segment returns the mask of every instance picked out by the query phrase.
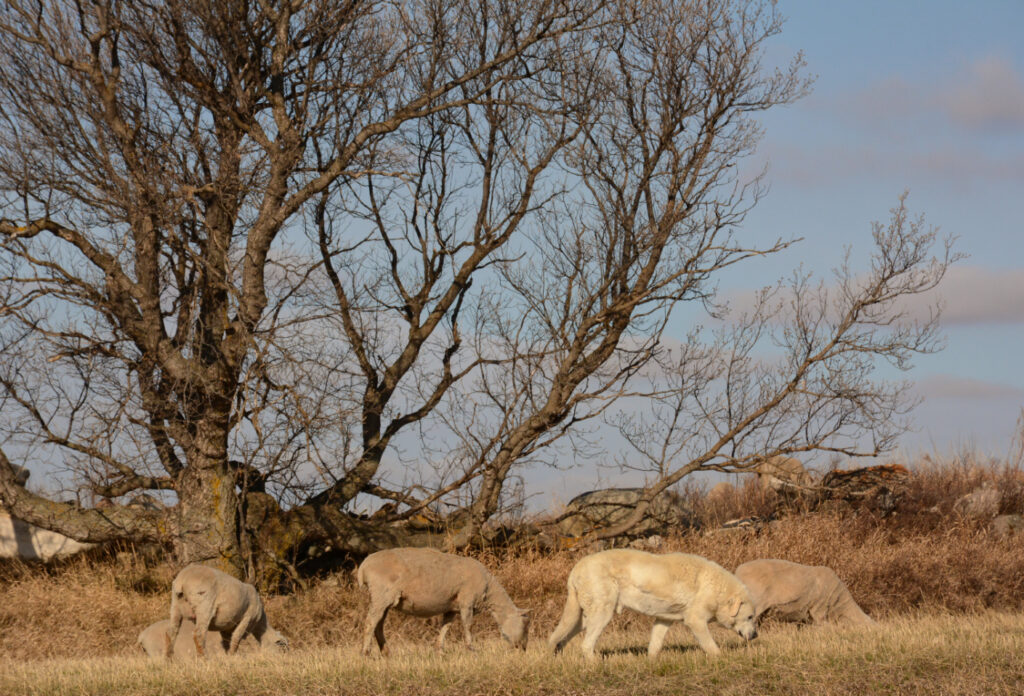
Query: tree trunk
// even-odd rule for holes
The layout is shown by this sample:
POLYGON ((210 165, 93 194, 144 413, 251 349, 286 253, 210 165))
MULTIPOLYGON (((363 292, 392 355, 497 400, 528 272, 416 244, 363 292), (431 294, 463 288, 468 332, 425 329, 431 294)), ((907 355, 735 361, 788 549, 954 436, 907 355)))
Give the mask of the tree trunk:
POLYGON ((226 417, 204 418, 198 425, 193 450, 189 454, 189 465, 183 469, 178 482, 178 535, 175 541, 175 549, 180 563, 204 562, 237 577, 244 577, 244 565, 239 533, 239 498, 235 488, 236 475, 228 467, 227 446, 228 423, 226 417))

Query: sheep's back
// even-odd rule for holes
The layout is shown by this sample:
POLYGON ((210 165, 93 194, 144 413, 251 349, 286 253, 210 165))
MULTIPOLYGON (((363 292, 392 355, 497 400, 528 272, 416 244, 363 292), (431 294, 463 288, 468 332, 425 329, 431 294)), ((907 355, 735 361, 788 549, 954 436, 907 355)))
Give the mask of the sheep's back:
POLYGON ((453 610, 461 599, 477 602, 482 599, 490 575, 482 565, 473 559, 421 548, 400 548, 376 552, 365 559, 359 570, 360 581, 368 587, 372 594, 394 595, 399 602, 395 607, 408 613, 427 616, 453 610))

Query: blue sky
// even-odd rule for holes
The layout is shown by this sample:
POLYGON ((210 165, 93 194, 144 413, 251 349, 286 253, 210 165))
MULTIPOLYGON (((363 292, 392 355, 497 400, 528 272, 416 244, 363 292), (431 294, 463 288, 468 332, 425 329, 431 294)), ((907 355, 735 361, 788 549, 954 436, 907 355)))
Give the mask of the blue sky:
POLYGON ((810 73, 818 76, 811 96, 764 117, 765 136, 758 157, 769 164, 770 193, 748 217, 747 228, 768 236, 801 236, 806 240, 763 265, 764 283, 799 263, 825 272, 840 261, 844 245, 866 250, 871 220, 884 220, 902 192, 909 191, 908 206, 942 231, 957 236, 956 250, 969 255, 950 272, 939 293, 946 306, 946 350, 919 359, 909 376, 925 401, 914 416, 919 430, 904 437, 905 452, 935 451, 943 455, 967 446, 995 455, 1007 453, 1024 400, 1024 53, 1024 1, 988 0, 968 5, 945 1, 840 3, 780 0, 779 8, 788 21, 767 57, 777 62, 802 49, 810 73))
MULTIPOLYGON (((910 379, 923 402, 913 414, 915 430, 903 436, 897 456, 912 459, 925 452, 945 457, 965 450, 1001 458, 1009 452, 1024 402, 1024 39, 1024 0, 983 0, 969 5, 945 0, 829 2, 818 0, 779 0, 778 7, 787 20, 781 34, 770 44, 764 65, 785 65, 796 52, 803 51, 809 74, 818 76, 811 95, 794 104, 771 111, 761 119, 766 133, 750 169, 768 164, 769 193, 748 216, 743 233, 767 239, 801 237, 805 239, 779 255, 747 264, 722 281, 721 291, 733 296, 788 276, 799 265, 827 278, 848 245, 863 269, 871 246, 870 222, 887 220, 900 195, 907 190, 910 211, 957 239, 956 250, 968 256, 952 269, 938 293, 946 308, 943 329, 947 346, 941 353, 919 357, 909 373, 886 372, 884 376, 910 379)), ((565 501, 580 491, 604 485, 635 485, 640 479, 604 468, 595 482, 592 466, 569 469, 558 482, 540 475, 546 486, 533 502, 540 507, 565 501)))
MULTIPOLYGON (((842 260, 844 246, 866 253, 870 245, 870 222, 885 219, 903 191, 909 191, 908 206, 943 231, 958 236, 956 250, 968 255, 950 273, 940 292, 946 306, 946 350, 920 359, 907 375, 924 401, 915 413, 917 430, 904 436, 901 447, 909 457, 924 451, 946 455, 966 447, 998 457, 1008 452, 1024 402, 1024 39, 1024 0, 983 0, 969 5, 945 0, 829 2, 820 0, 780 0, 778 7, 787 20, 782 33, 771 42, 765 65, 784 64, 798 51, 804 51, 808 73, 817 76, 812 94, 795 104, 773 110, 762 119, 766 134, 751 166, 767 163, 770 192, 750 214, 743 229, 765 239, 804 237, 804 241, 770 259, 748 263, 722 290, 736 293, 784 277, 800 264, 825 275, 842 260)), ((562 474, 539 475, 531 484, 544 490, 539 506, 605 483, 635 483, 610 476, 598 482, 591 467, 578 467, 562 474)))

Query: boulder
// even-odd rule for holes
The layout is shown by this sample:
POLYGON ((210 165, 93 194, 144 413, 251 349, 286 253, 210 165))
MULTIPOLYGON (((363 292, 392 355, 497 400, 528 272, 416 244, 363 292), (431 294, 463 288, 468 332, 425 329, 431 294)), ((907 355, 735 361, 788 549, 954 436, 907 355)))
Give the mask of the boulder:
POLYGON ((813 483, 812 478, 799 460, 783 455, 776 455, 763 461, 753 469, 762 488, 773 490, 777 492, 808 489, 813 483))
POLYGON ((998 515, 993 521, 991 525, 992 530, 997 534, 1001 536, 1009 536, 1024 533, 1024 515, 1016 514, 998 515))
MULTIPOLYGON (((607 528, 623 521, 634 511, 643 492, 643 488, 613 488, 587 492, 572 499, 557 522, 557 530, 564 535, 574 537, 582 536, 595 529, 607 528)), ((665 534, 691 527, 694 523, 693 511, 679 495, 670 491, 665 491, 654 498, 645 515, 625 536, 645 537, 657 534, 665 534)))
POLYGON ((959 498, 953 505, 953 511, 960 516, 976 519, 989 519, 994 518, 998 515, 1001 498, 1000 492, 991 481, 985 481, 981 486, 959 498))

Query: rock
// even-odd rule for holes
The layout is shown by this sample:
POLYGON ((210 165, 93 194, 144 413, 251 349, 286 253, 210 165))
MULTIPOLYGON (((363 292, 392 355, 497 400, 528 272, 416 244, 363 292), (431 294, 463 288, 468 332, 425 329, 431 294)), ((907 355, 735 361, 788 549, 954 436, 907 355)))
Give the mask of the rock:
POLYGON ((752 516, 750 517, 738 518, 724 522, 721 527, 723 529, 735 529, 739 528, 759 530, 775 519, 771 516, 752 516))
POLYGON ((1007 536, 1024 533, 1024 515, 1016 514, 998 515, 993 521, 990 528, 997 534, 1001 536, 1007 536))
POLYGON ((799 460, 783 455, 777 455, 763 461, 753 469, 762 488, 766 490, 773 490, 777 492, 792 490, 805 490, 813 484, 812 478, 799 460))
POLYGON ((909 476, 909 471, 903 466, 896 464, 865 467, 849 470, 834 470, 825 475, 822 481, 822 487, 834 497, 851 499, 870 496, 882 487, 891 489, 905 483, 909 476))
POLYGON ((1000 492, 991 481, 985 481, 980 487, 958 499, 953 506, 953 511, 957 514, 967 518, 982 519, 994 518, 998 515, 1001 496, 1000 492))
POLYGON ((638 538, 631 541, 628 545, 629 547, 640 550, 656 550, 660 548, 664 545, 664 538, 659 535, 653 535, 645 538, 638 538))
POLYGON ((880 465, 849 470, 834 470, 825 475, 821 484, 822 493, 825 497, 864 504, 877 510, 884 516, 889 515, 897 509, 905 494, 905 485, 910 476, 909 471, 900 464, 880 465))
MULTIPOLYGON (((571 500, 557 523, 558 532, 564 536, 579 537, 595 529, 607 528, 623 522, 637 507, 643 488, 614 488, 593 491, 582 494, 571 500)), ((636 537, 670 533, 691 527, 694 523, 693 511, 679 495, 673 492, 665 491, 654 498, 643 518, 627 532, 628 536, 636 537)))

